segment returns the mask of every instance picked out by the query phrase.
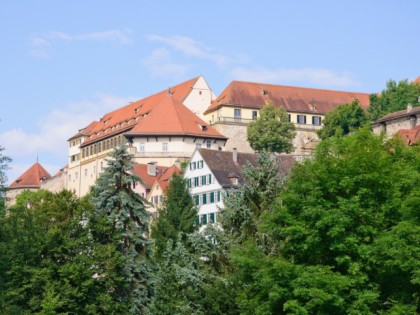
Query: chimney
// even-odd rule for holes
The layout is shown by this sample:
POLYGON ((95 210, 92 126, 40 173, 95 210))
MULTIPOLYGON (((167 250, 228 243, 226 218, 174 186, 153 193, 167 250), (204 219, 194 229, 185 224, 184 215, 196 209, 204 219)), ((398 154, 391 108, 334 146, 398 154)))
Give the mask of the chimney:
POLYGON ((233 160, 234 163, 238 163, 238 161, 237 148, 233 148, 232 154, 233 160))
POLYGON ((411 112, 412 108, 413 107, 411 103, 408 103, 407 106, 407 113, 411 112))
POLYGON ((157 164, 157 162, 149 162, 147 165, 147 172, 149 176, 156 176, 157 164))

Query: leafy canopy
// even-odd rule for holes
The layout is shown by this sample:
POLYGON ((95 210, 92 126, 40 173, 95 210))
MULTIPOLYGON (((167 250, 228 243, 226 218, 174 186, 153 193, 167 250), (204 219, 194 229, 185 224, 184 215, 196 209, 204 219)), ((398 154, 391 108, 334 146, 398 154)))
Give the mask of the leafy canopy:
POLYGON ((371 120, 374 121, 387 114, 393 112, 406 109, 408 104, 412 104, 414 106, 419 106, 420 88, 420 84, 416 83, 409 82, 408 80, 404 80, 397 83, 397 82, 393 80, 389 80, 386 84, 386 88, 379 94, 370 94, 370 105, 368 109, 370 116, 371 120))
POLYGON ((324 139, 334 136, 342 136, 350 133, 355 131, 367 123, 369 120, 365 112, 356 100, 349 104, 344 104, 339 106, 334 110, 327 113, 323 121, 323 127, 318 132, 319 138, 324 139))
POLYGON ((294 124, 288 121, 288 115, 286 111, 283 107, 275 108, 273 104, 269 103, 260 110, 260 116, 257 120, 250 123, 247 128, 248 140, 252 148, 256 151, 261 151, 266 150, 270 152, 283 152, 288 153, 292 151, 293 149, 292 141, 295 135, 295 129, 294 124))

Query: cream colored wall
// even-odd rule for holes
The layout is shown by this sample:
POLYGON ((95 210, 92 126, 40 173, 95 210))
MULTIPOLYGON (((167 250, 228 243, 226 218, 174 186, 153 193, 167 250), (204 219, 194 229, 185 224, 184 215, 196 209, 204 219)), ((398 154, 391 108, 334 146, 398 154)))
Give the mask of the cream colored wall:
POLYGON ((36 191, 39 189, 37 188, 20 188, 16 189, 8 189, 6 192, 6 205, 5 203, 6 209, 8 209, 14 205, 16 204, 16 199, 18 195, 24 191, 36 191))
MULTIPOLYGON (((248 120, 252 120, 253 116, 252 115, 254 111, 257 111, 257 117, 259 117, 259 109, 238 107, 223 106, 223 107, 206 115, 204 120, 210 124, 215 123, 220 120, 223 121, 223 118, 227 118, 230 120, 234 119, 234 109, 241 109, 241 119, 248 120)), ((312 125, 312 117, 315 116, 321 117, 321 123, 325 115, 315 113, 311 114, 309 113, 287 112, 290 114, 291 122, 297 124, 297 115, 306 115, 306 125, 312 125)))
POLYGON ((152 188, 147 198, 147 201, 152 205, 147 206, 147 210, 152 213, 155 213, 162 203, 160 198, 163 198, 164 193, 160 187, 159 184, 155 183, 152 188), (152 200, 156 195, 158 198, 158 202, 157 204, 153 204, 152 200))
POLYGON ((190 93, 184 101, 184 105, 188 107, 192 111, 201 118, 204 118, 203 114, 205 110, 209 107, 211 103, 216 97, 212 90, 210 88, 203 76, 200 76, 199 78, 192 88, 190 93))
POLYGON ((42 181, 41 184, 41 189, 44 189, 54 193, 58 193, 66 188, 66 182, 67 174, 63 172, 60 176, 54 177, 47 180, 42 181))

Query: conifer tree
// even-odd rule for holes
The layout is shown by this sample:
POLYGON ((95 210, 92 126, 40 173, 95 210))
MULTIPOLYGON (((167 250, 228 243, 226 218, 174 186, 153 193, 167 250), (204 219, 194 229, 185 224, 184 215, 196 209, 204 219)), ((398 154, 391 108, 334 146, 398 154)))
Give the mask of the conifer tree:
POLYGON ((157 257, 161 257, 169 239, 176 243, 178 236, 191 233, 196 229, 195 222, 195 218, 197 214, 197 210, 189 193, 186 184, 186 180, 179 174, 174 174, 167 189, 162 207, 158 211, 158 217, 152 227, 152 236, 155 242, 155 248, 157 257))
POLYGON ((8 168, 8 164, 9 162, 10 164, 11 160, 8 156, 3 155, 4 148, 0 145, 0 215, 4 214, 5 200, 5 195, 7 178, 5 173, 8 168))
POLYGON ((95 214, 91 221, 93 227, 91 232, 97 244, 93 254, 104 257, 102 264, 98 267, 96 279, 109 287, 109 291, 113 301, 119 306, 112 311, 120 313, 147 314, 148 306, 152 292, 152 279, 150 258, 151 254, 151 242, 146 236, 148 232, 148 214, 145 208, 143 198, 132 190, 133 184, 140 181, 138 177, 128 172, 132 167, 131 156, 127 151, 124 144, 115 148, 104 171, 101 175, 92 191, 95 214))

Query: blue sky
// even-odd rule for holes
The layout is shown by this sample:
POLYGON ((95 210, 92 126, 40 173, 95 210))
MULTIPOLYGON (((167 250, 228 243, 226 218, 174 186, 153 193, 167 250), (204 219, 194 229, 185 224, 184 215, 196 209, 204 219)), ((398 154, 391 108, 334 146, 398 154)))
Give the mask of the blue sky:
POLYGON ((8 176, 12 181, 35 162, 37 157, 52 175, 67 162, 67 139, 91 121, 99 118, 109 111, 199 75, 204 75, 217 96, 232 79, 308 87, 365 92, 381 92, 387 80, 415 79, 420 73, 420 46, 419 27, 420 1, 359 0, 329 1, 292 0, 274 1, 153 1, 128 0, 120 1, 95 0, 83 1, 22 0, 18 1, 1 1, 0 6, 0 85, 1 100, 0 123, 0 144, 13 159, 8 176))

